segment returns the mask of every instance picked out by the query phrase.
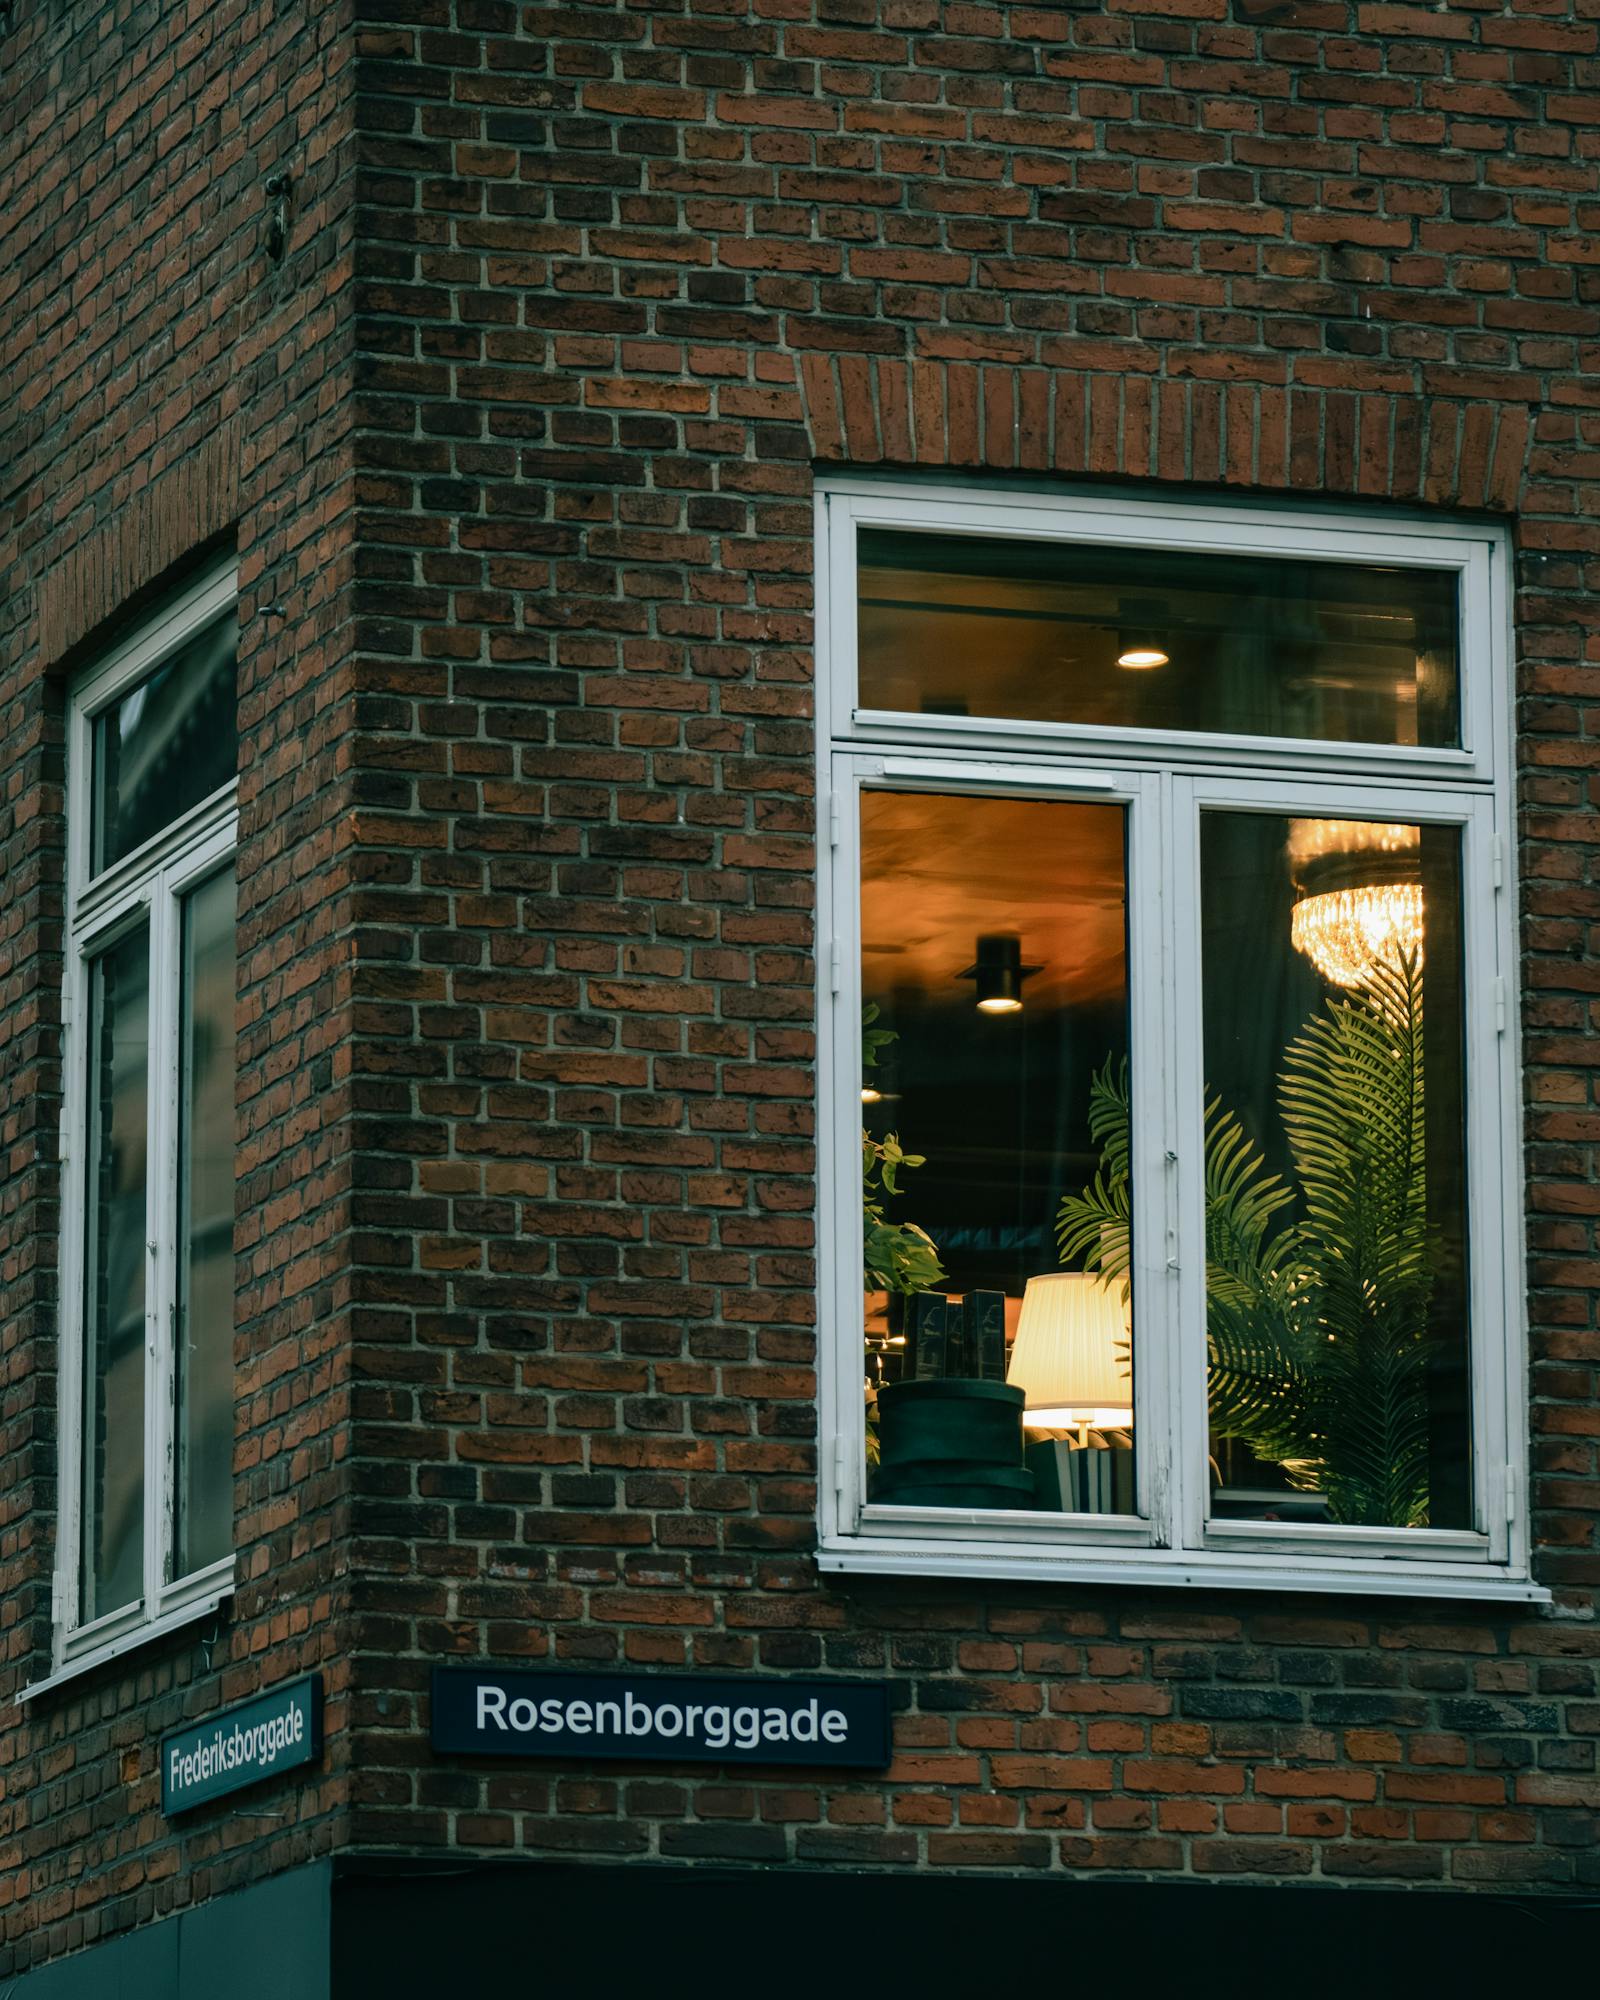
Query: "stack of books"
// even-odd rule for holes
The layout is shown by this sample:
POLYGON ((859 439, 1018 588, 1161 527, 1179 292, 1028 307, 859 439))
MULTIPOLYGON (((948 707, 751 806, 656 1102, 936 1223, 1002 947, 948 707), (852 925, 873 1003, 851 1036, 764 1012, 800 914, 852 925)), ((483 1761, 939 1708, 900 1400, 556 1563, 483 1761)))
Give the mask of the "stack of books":
POLYGON ((1132 1447, 1116 1438, 1093 1432, 1087 1445, 1079 1447, 1073 1440, 1042 1438, 1028 1443, 1025 1460, 1034 1477, 1038 1510, 1098 1514, 1132 1514, 1135 1510, 1132 1447))
POLYGON ((907 1340, 903 1378, 916 1380, 963 1379, 1003 1382, 1006 1374, 1005 1297, 1000 1291, 973 1290, 958 1300, 939 1293, 920 1293, 907 1300, 906 1328, 907 1340))

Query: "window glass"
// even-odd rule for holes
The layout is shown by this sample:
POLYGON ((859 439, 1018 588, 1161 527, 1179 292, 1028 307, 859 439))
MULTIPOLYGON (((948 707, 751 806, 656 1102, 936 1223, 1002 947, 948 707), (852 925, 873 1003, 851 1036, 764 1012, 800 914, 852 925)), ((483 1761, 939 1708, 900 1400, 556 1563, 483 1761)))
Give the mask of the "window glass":
POLYGON ((1119 805, 867 788, 862 795, 861 951, 864 1059, 861 1088, 865 1223, 865 1349, 871 1498, 887 1504, 1131 1513, 1134 1509, 1127 1199, 1128 966, 1125 809, 1119 805), (1096 1208, 1092 1170, 1103 1145, 1115 1151, 1123 1177, 1096 1208))
POLYGON ((141 1597, 143 1576, 145 1316, 149 977, 148 930, 141 925, 95 960, 91 969, 85 1393, 82 1618, 92 1619, 141 1597))
POLYGON ((1456 572, 1447 570, 865 529, 860 530, 859 703, 863 708, 914 713, 1437 747, 1459 744, 1456 572))
POLYGON ((237 765, 236 618, 233 608, 193 635, 148 676, 93 718, 92 873, 112 865, 235 777, 237 765))
POLYGON ((180 1076, 179 1299, 174 1370, 177 1450, 175 1573, 185 1575, 227 1555, 232 1545, 233 1339, 235 879, 232 867, 202 882, 183 901, 180 1076))
POLYGON ((1207 1319, 1213 1516, 1373 1527, 1470 1528, 1468 1380, 1459 829, 1423 825, 1218 811, 1202 815, 1203 1038, 1206 1097, 1207 1319))

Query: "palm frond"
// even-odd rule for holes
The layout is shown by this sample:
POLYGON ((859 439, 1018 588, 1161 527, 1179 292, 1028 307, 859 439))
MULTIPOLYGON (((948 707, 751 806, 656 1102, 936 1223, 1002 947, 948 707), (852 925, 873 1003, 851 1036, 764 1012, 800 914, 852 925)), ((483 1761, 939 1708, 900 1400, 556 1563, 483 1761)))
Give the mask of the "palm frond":
POLYGON ((1091 1136, 1100 1150, 1100 1163, 1093 1180, 1077 1194, 1063 1197, 1055 1222, 1060 1263, 1098 1272, 1110 1283, 1117 1284, 1125 1300, 1131 1288, 1131 1106, 1127 1059, 1109 1058, 1091 1080, 1088 1120, 1091 1136))

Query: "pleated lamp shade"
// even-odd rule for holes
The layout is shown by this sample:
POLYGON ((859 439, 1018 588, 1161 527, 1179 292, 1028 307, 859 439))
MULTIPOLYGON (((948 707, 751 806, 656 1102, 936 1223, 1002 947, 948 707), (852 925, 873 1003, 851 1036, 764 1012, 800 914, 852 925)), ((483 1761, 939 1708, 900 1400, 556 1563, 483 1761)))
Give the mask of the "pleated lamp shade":
POLYGON ((1026 1393, 1025 1425, 1035 1428, 1063 1428, 1086 1425, 1098 1428, 1126 1428, 1133 1418, 1126 1312, 1118 1290, 1091 1273, 1062 1271, 1028 1279, 1006 1379, 1026 1393))

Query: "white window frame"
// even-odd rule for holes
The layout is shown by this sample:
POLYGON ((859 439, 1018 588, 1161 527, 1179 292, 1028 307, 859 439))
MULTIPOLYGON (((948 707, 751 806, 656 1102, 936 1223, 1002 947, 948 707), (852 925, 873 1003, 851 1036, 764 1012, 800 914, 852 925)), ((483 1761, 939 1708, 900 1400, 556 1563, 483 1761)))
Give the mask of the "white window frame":
POLYGON ((176 1476, 173 1330, 177 1309, 182 897, 232 858, 237 845, 237 781, 231 781, 184 812, 137 848, 94 875, 91 871, 93 725, 96 718, 196 632, 237 602, 237 568, 233 557, 208 566, 188 588, 124 637, 70 692, 67 732, 67 869, 63 1026, 62 1197, 57 1554, 52 1593, 53 1654, 50 1676, 24 1690, 24 1700, 156 1636, 210 1614, 232 1591, 236 1564, 232 1554, 185 1576, 171 1577, 176 1476), (121 934, 142 920, 150 926, 145 1323, 143 1580, 138 1600, 80 1623, 84 1464, 85 1270, 89 1168, 87 1031, 92 963, 121 934))
POLYGON ((818 794, 825 807, 819 841, 819 1561, 823 1570, 1549 1601, 1530 1573, 1527 1519, 1527 1359, 1517 983, 1509 543, 1498 527, 1371 509, 1260 506, 830 477, 818 482, 818 794), (866 1500, 861 1350, 859 796, 862 785, 1122 801, 1130 812, 1128 898, 1134 1131, 1133 1170, 1137 1517, 1034 1514, 873 1504, 866 1500), (1460 1532, 1205 1520, 1206 1383, 1201 1019, 1180 995, 1199 988, 1199 812, 1205 808, 1454 824, 1462 828, 1474 1529, 1460 1532), (857 537, 861 526, 1169 550, 1450 568, 1460 575, 1461 747, 1442 749, 890 712, 857 707, 857 537))

